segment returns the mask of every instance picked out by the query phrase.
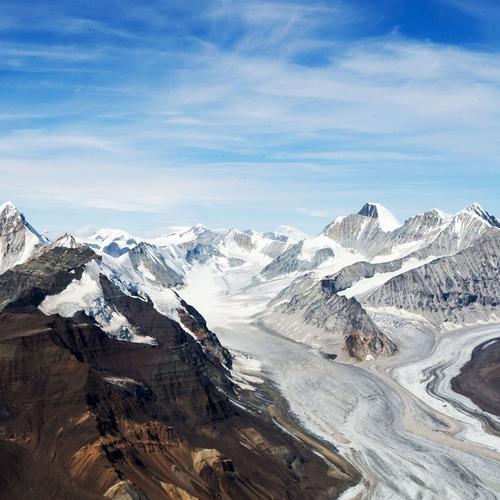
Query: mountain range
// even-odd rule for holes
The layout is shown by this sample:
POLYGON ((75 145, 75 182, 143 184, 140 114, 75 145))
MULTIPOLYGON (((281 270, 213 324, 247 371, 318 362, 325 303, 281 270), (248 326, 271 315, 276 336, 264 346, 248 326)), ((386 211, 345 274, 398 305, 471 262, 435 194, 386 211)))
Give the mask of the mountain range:
POLYGON ((378 320, 379 313, 416 317, 440 332, 481 321, 498 320, 500 221, 475 203, 452 215, 433 209, 400 222, 383 205, 368 202, 356 213, 337 218, 315 237, 285 226, 268 233, 233 229, 213 230, 198 224, 155 238, 144 238, 116 229, 100 229, 84 239, 65 234, 51 243, 34 228, 10 201, 0 207, 0 455, 3 465, 0 490, 5 498, 22 498, 37 492, 41 498, 186 498, 324 498, 335 496, 359 479, 358 472, 338 455, 327 461, 276 425, 273 420, 249 410, 252 401, 239 384, 232 354, 221 344, 211 325, 211 299, 265 289, 249 313, 249 319, 273 332, 308 345, 333 358, 361 363, 398 353, 399 346, 378 320))
MULTIPOLYGON (((358 359, 395 353, 397 346, 372 320, 369 311, 394 309, 421 315, 439 327, 487 319, 494 315, 498 296, 498 249, 500 222, 475 202, 453 215, 434 209, 411 217, 401 224, 388 209, 377 203, 367 203, 357 212, 337 219, 326 226, 319 235, 310 237, 288 226, 266 233, 233 229, 212 230, 200 224, 152 239, 142 238, 120 230, 102 229, 81 240, 65 235, 52 244, 38 233, 11 203, 5 203, 0 209, 0 271, 4 272, 15 265, 24 263, 43 248, 87 246, 100 256, 99 269, 85 275, 86 283, 95 282, 99 273, 103 273, 123 290, 156 300, 155 307, 177 321, 184 288, 204 286, 197 279, 200 270, 210 269, 220 288, 241 288, 264 282, 275 282, 282 285, 255 318, 274 331, 325 350, 341 350, 358 359)), ((97 307, 87 304, 87 310, 97 307)))

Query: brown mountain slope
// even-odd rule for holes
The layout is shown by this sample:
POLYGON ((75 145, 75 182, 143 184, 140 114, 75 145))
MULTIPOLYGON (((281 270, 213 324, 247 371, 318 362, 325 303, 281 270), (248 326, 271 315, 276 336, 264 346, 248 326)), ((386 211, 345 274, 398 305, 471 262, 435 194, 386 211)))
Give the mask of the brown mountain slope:
POLYGON ((0 315, 0 497, 12 499, 173 498, 326 498, 335 496, 358 477, 356 472, 341 460, 337 466, 330 465, 268 421, 235 406, 228 397, 234 395, 228 373, 216 358, 207 356, 201 346, 174 321, 158 313, 150 302, 126 295, 101 275, 101 282, 106 301, 122 313, 143 334, 155 337, 158 345, 124 342, 110 337, 100 329, 92 318, 80 313, 71 318, 44 315, 36 308, 46 295, 58 293, 74 278, 80 276, 85 263, 96 256, 82 249, 54 249, 35 260, 0 276, 0 300, 4 307, 0 315))

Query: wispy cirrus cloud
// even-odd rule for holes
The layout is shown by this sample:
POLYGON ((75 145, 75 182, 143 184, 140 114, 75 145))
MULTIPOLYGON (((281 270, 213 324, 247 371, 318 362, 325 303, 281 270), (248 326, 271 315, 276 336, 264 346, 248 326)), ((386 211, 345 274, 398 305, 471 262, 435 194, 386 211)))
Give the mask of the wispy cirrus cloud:
POLYGON ((221 204, 227 207, 236 204, 275 199, 275 192, 257 175, 253 175, 255 165, 248 165, 246 172, 238 172, 233 169, 216 165, 195 164, 182 166, 170 165, 160 168, 149 166, 147 170, 137 168, 136 164, 118 162, 110 159, 106 162, 98 161, 93 158, 80 158, 76 156, 69 160, 62 158, 55 158, 50 161, 38 159, 20 160, 0 159, 0 170, 2 174, 2 182, 0 186, 0 198, 9 198, 9 193, 15 193, 14 197, 39 207, 51 202, 69 204, 73 207, 105 209, 120 212, 160 213, 178 206, 194 204, 205 207, 221 204))
MULTIPOLYGON (((3 83, 0 109, 0 169, 7 168, 8 163, 32 168, 47 204, 52 198, 84 207, 156 213, 161 210, 182 211, 187 204, 209 203, 222 211, 228 202, 268 204, 277 215, 284 209, 299 216, 326 217, 332 204, 347 206, 347 197, 381 198, 409 212, 407 192, 418 193, 423 201, 448 188, 458 178, 465 194, 465 186, 475 190, 474 198, 494 198, 486 178, 500 169, 500 52, 479 47, 414 39, 392 30, 374 35, 365 28, 373 24, 373 8, 362 3, 291 2, 252 0, 251 3, 216 0, 187 3, 174 6, 163 2, 109 2, 110 14, 104 18, 101 9, 83 2, 48 6, 49 11, 42 17, 40 8, 29 9, 22 1, 6 9, 5 22, 0 24, 5 43, 0 50, 8 76, 3 83), (72 165, 63 175, 59 165, 72 165), (296 207, 322 207, 322 209, 298 209, 296 207), (57 187, 69 194, 57 195, 57 187), (45 177, 34 172, 47 170, 45 177)), ((3 189, 5 196, 21 187, 14 172, 3 189)), ((35 189, 23 194, 36 200, 35 189)), ((461 199, 466 197, 458 188, 453 192, 461 199)))
POLYGON ((324 218, 331 217, 331 212, 330 212, 326 210, 310 209, 301 207, 296 209, 298 210, 297 211, 305 214, 311 217, 320 218, 324 218))
POLYGON ((48 132, 47 130, 33 129, 22 129, 20 130, 15 130, 11 133, 2 137, 0 141, 0 153, 9 154, 17 154, 21 156, 34 153, 36 154, 53 151, 69 151, 74 152, 78 150, 95 150, 109 153, 120 154, 124 154, 125 152, 116 141, 101 137, 83 134, 60 133, 48 132))
POLYGON ((16 43, 18 44, 6 44, 0 47, 0 56, 4 58, 21 59, 21 58, 38 59, 49 59, 63 61, 81 62, 86 60, 97 59, 100 55, 98 51, 83 51, 75 46, 59 45, 48 45, 24 43, 24 44, 16 43))

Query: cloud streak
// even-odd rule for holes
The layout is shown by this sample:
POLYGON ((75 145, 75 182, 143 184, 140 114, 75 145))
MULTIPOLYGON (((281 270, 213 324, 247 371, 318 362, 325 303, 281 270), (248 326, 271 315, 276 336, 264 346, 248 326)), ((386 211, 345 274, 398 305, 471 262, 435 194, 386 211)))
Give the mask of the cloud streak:
MULTIPOLYGON (((165 210, 182 212, 188 204, 208 205, 221 212, 229 203, 239 202, 252 211, 254 203, 267 203, 277 214, 284 209, 307 218, 338 210, 299 209, 295 207, 347 206, 347 196, 374 198, 369 192, 390 198, 394 205, 404 207, 411 189, 423 200, 442 191, 460 174, 461 189, 473 185, 475 198, 493 199, 491 177, 498 179, 500 148, 500 53, 496 50, 413 39, 392 31, 378 35, 366 34, 374 14, 367 5, 253 0, 245 3, 217 0, 182 4, 172 10, 168 3, 150 2, 142 6, 129 2, 110 2, 111 17, 103 18, 100 9, 84 4, 52 5, 44 18, 26 5, 10 6, 0 27, 5 42, 0 50, 8 76, 3 83, 0 116, 0 165, 4 197, 20 193, 27 199, 130 212, 153 213, 165 210), (23 172, 35 180, 34 188, 23 188, 23 172), (398 192, 386 187, 392 183, 400 187, 398 192), (469 182, 474 172, 478 184, 469 182)), ((461 0, 447 0, 457 9, 466 10, 461 0)))

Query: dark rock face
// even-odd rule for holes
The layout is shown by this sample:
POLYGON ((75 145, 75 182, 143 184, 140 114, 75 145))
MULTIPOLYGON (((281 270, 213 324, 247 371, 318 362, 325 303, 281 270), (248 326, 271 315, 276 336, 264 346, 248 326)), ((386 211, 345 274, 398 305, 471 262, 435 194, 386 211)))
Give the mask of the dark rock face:
POLYGON ((197 339, 204 348, 206 353, 212 362, 218 362, 228 368, 232 368, 232 357, 228 350, 221 345, 216 335, 208 327, 206 321, 200 313, 192 306, 181 299, 181 304, 184 310, 178 310, 180 319, 183 324, 196 335, 197 339))
POLYGON ((380 228, 377 216, 370 210, 371 215, 364 215, 361 210, 360 213, 348 215, 339 222, 335 222, 327 226, 324 231, 324 235, 330 238, 345 248, 356 251, 368 256, 373 256, 383 249, 389 236, 380 228))
POLYGON ((345 336, 345 346, 350 356, 359 359, 364 359, 369 355, 392 354, 396 351, 396 347, 393 343, 378 327, 355 298, 347 298, 328 291, 321 280, 319 285, 321 293, 315 293, 315 298, 307 307, 304 313, 304 317, 307 323, 311 323, 329 333, 345 336))
POLYGON ((190 264, 196 263, 204 264, 214 257, 221 257, 224 255, 214 246, 209 244, 205 245, 198 243, 192 243, 183 245, 186 250, 186 254, 185 259, 190 264))
POLYGON ((472 203, 466 207, 466 210, 482 218, 490 225, 494 227, 500 228, 500 221, 496 217, 485 210, 480 205, 476 203, 472 203))
POLYGON ((330 248, 324 248, 317 251, 316 251, 312 259, 311 264, 311 268, 314 268, 313 269, 318 267, 329 259, 334 257, 335 255, 332 249, 330 248))
MULTIPOLYGON (((80 312, 69 318, 45 315, 36 308, 46 295, 60 293, 72 279, 81 277, 84 264, 96 257, 91 250, 56 248, 0 276, 3 309, 0 315, 0 497, 10 499, 95 498, 240 498, 329 498, 344 489, 356 475, 350 468, 331 470, 326 463, 268 421, 237 408, 229 399, 236 397, 226 369, 216 358, 210 358, 200 344, 173 320, 157 312, 149 301, 126 295, 101 274, 100 283, 106 301, 113 305, 141 334, 154 336, 158 345, 124 342, 109 336, 99 328, 93 319, 80 312)), ((186 305, 189 318, 203 330, 204 320, 186 305)))
POLYGON ((0 310, 4 309, 8 304, 17 300, 27 300, 27 304, 37 307, 42 301, 45 296, 58 293, 68 286, 73 279, 79 279, 82 274, 84 265, 92 259, 97 257, 91 249, 85 247, 73 249, 58 247, 43 253, 37 258, 17 266, 0 276, 0 310), (39 296, 39 302, 35 297, 39 296))
POLYGON ((244 233, 233 229, 228 231, 227 233, 222 236, 222 243, 230 242, 234 242, 238 246, 248 251, 251 251, 253 247, 252 239, 250 235, 244 233))
POLYGON ((106 246, 101 250, 105 253, 113 257, 118 257, 128 252, 130 248, 126 247, 120 247, 116 242, 112 242, 106 246))
POLYGON ((403 225, 393 231, 388 242, 386 251, 389 251, 393 245, 394 245, 418 241, 426 238, 430 240, 434 237, 439 234, 446 222, 445 216, 437 210, 433 209, 411 217, 406 220, 403 225))
POLYGON ((302 250, 303 242, 298 243, 293 245, 276 258, 261 271, 262 276, 266 278, 273 278, 277 276, 289 274, 299 270, 300 264, 299 256, 302 250))
POLYGON ((274 232, 266 232, 262 235, 270 239, 272 239, 285 243, 289 240, 289 237, 286 235, 282 234, 278 234, 274 232))
POLYGON ((374 219, 378 218, 378 211, 376 205, 370 204, 371 203, 366 203, 357 214, 367 217, 376 218, 374 219))
POLYGON ((470 361, 461 368, 460 374, 452 379, 451 384, 453 390, 468 397, 478 406, 484 410, 500 417, 500 338, 493 341, 488 341, 476 347, 473 351, 470 361))

